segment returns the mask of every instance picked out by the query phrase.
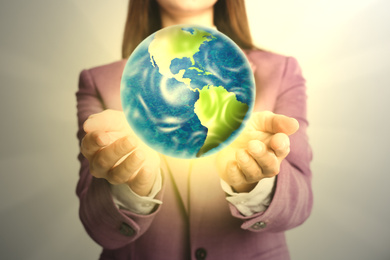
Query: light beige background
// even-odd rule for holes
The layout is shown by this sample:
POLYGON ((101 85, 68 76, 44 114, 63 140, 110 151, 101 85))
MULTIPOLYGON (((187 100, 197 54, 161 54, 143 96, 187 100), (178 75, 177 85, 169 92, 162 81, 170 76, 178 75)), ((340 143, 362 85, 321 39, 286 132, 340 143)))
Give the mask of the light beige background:
MULTIPOLYGON (((389 161, 390 149, 389 133, 390 89, 390 19, 388 15, 390 4, 387 0, 276 0, 272 1, 246 0, 251 28, 256 43, 259 47, 295 57, 299 60, 307 80, 310 128, 309 133, 315 156, 312 165, 315 202, 312 214, 305 224, 287 233, 292 257, 296 260, 361 259, 390 259, 389 161)), ((86 234, 78 218, 78 201, 74 192, 78 176, 75 95, 79 73, 82 69, 107 63, 119 59, 121 40, 127 5, 127 0, 108 1, 98 0, 71 1, 16 0, 0 2, 0 114, 1 118, 0 179, 0 259, 97 259, 100 249, 86 234)))

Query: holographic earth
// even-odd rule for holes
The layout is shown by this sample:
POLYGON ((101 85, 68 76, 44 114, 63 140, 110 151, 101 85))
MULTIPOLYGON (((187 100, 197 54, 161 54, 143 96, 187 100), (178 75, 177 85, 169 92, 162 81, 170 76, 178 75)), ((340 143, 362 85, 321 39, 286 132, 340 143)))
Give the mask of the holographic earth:
POLYGON ((128 60, 122 75, 121 88, 121 100, 123 109, 129 124, 139 138, 152 148, 158 152, 172 157, 183 158, 195 158, 213 154, 232 142, 241 132, 253 109, 255 90, 253 74, 245 55, 239 47, 225 35, 211 28, 188 25, 177 25, 162 29, 151 35, 138 45, 128 60))

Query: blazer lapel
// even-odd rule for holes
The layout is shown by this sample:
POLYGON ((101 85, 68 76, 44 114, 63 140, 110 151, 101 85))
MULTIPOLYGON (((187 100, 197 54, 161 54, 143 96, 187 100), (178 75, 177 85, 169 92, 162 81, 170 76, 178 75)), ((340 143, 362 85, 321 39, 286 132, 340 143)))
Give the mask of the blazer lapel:
POLYGON ((189 184, 189 176, 192 168, 192 164, 193 160, 185 159, 180 159, 166 156, 162 155, 166 167, 164 167, 170 178, 173 184, 175 191, 176 192, 184 211, 188 216, 188 210, 189 210, 188 206, 189 198, 188 190, 189 184))

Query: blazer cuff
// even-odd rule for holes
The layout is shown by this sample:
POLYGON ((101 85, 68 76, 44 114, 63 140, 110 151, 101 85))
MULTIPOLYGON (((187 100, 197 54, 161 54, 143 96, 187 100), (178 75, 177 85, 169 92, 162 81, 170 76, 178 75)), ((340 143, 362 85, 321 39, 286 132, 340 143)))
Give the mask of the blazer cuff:
MULTIPOLYGON (((141 215, 125 210, 119 210, 116 206, 111 195, 109 184, 105 179, 99 179, 92 177, 92 179, 88 190, 85 190, 86 194, 81 194, 82 200, 81 198, 80 217, 86 230, 95 241, 107 249, 114 249, 122 247, 138 238, 140 236, 148 229, 155 215, 157 214, 161 207, 157 207, 155 211, 148 215, 141 215)), ((158 192, 157 198, 162 199, 162 192, 158 192)))
POLYGON ((114 201, 116 205, 119 209, 124 209, 138 214, 145 215, 150 214, 156 207, 156 205, 162 204, 162 200, 155 199, 155 197, 160 190, 162 186, 162 182, 161 171, 156 178, 155 182, 150 193, 146 196, 141 196, 135 193, 126 183, 117 185, 110 185, 112 196, 114 201))
POLYGON ((221 179, 221 184, 222 188, 228 196, 225 199, 233 205, 234 205, 237 210, 244 216, 248 217, 253 215, 256 213, 262 212, 267 209, 271 202, 275 184, 275 176, 270 178, 265 178, 259 181, 255 187, 249 192, 240 193, 234 192, 231 186, 221 179))

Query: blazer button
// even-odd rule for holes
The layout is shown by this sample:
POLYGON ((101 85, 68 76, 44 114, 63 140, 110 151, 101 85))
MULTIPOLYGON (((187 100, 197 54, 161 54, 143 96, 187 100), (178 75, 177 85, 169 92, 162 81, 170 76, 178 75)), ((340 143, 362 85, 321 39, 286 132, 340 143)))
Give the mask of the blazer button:
POLYGON ((195 252, 195 256, 197 260, 202 260, 206 259, 207 253, 205 249, 203 248, 198 248, 195 252))
POLYGON ((128 225, 129 224, 123 223, 122 223, 119 230, 121 234, 127 236, 131 236, 135 234, 135 230, 128 225))
POLYGON ((264 221, 261 221, 257 222, 251 226, 253 229, 257 230, 265 228, 267 225, 264 221))

